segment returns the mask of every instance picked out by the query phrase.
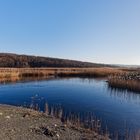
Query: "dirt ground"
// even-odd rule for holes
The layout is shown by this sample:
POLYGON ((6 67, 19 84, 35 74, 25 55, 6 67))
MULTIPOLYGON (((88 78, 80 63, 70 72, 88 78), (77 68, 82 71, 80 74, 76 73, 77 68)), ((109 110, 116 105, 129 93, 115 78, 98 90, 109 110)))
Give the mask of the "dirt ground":
POLYGON ((26 109, 21 107, 17 107, 5 105, 0 105, 0 140, 108 140, 108 138, 104 136, 99 135, 96 133, 92 131, 70 125, 63 124, 60 120, 42 113, 30 109, 26 109))

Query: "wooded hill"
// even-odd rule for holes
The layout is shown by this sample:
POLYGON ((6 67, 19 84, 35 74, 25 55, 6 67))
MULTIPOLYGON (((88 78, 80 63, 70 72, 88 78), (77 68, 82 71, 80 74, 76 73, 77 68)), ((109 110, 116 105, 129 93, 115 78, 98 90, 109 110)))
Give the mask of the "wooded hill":
POLYGON ((95 67, 110 66, 108 65, 94 63, 84 62, 71 60, 63 59, 54 58, 46 57, 35 56, 21 55, 6 53, 0 53, 0 67, 4 67, 19 68, 28 68, 32 67, 30 68, 39 67, 76 67, 80 68, 85 67, 95 67))

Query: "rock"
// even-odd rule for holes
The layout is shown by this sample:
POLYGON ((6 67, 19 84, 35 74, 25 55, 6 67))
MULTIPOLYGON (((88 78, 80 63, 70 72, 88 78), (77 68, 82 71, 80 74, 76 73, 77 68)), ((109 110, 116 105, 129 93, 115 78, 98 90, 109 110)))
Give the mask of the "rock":
POLYGON ((62 125, 61 128, 63 131, 67 131, 66 130, 67 125, 62 125))
POLYGON ((68 126, 65 124, 60 127, 66 128, 68 126))
POLYGON ((4 115, 2 114, 4 113, 0 112, 0 116, 4 115))
POLYGON ((9 116, 4 117, 7 119, 8 119, 12 118, 9 116))
POLYGON ((23 115, 23 118, 27 118, 31 116, 29 115, 31 114, 27 113, 23 115))
POLYGON ((56 132, 49 128, 48 128, 42 127, 44 128, 40 128, 44 131, 43 132, 44 135, 53 137, 56 136, 56 132))
POLYGON ((58 134, 55 135, 57 136, 55 137, 60 138, 60 135, 58 134))
POLYGON ((12 129, 11 132, 15 132, 15 129, 12 129))

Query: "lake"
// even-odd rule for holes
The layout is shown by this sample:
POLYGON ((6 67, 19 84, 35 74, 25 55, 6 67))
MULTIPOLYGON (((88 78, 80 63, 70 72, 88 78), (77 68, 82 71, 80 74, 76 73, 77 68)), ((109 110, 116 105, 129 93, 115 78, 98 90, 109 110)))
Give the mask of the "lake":
POLYGON ((132 92, 122 90, 112 89, 108 87, 108 83, 103 79, 97 79, 75 78, 55 78, 57 79, 52 79, 39 81, 17 82, 18 83, 2 84, 0 86, 0 104, 6 104, 20 106, 30 106, 33 102, 38 102, 38 107, 40 111, 44 111, 44 106, 47 104, 50 108, 54 107, 55 108, 59 108, 63 109, 63 113, 66 117, 71 114, 78 114, 82 118, 86 118, 89 114, 101 120, 102 128, 103 130, 107 129, 111 134, 118 133, 122 136, 126 131, 135 132, 140 129, 140 95, 132 92), (38 100, 35 99, 38 98, 38 100))

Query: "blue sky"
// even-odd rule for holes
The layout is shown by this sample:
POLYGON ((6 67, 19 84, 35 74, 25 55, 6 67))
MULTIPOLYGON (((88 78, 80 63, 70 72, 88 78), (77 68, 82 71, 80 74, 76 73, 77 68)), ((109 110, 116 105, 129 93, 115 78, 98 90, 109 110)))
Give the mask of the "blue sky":
POLYGON ((6 52, 23 54, 40 55, 54 57, 73 59, 85 61, 97 62, 101 63, 124 64, 140 64, 140 0, 0 0, 0 52, 6 52))

